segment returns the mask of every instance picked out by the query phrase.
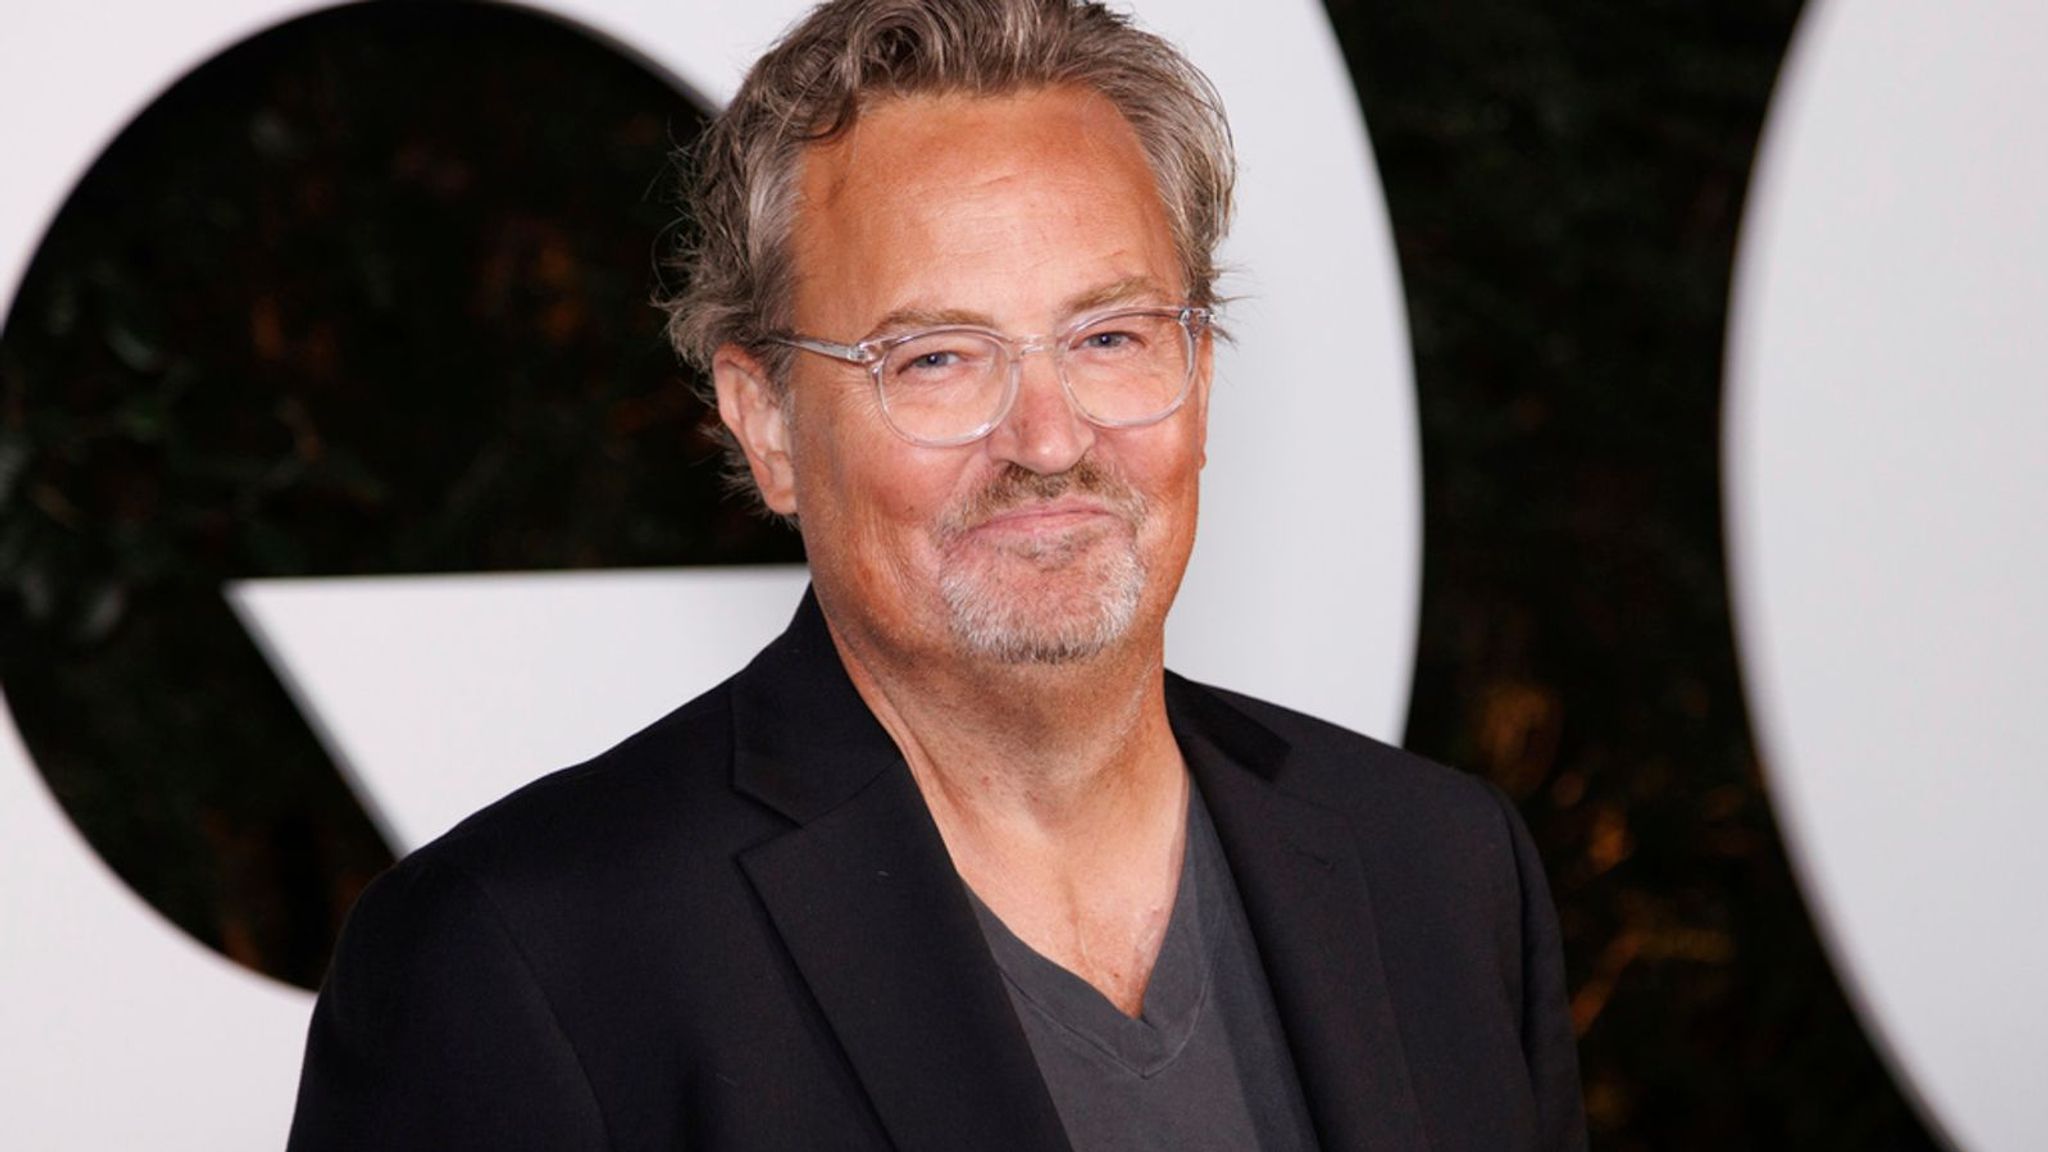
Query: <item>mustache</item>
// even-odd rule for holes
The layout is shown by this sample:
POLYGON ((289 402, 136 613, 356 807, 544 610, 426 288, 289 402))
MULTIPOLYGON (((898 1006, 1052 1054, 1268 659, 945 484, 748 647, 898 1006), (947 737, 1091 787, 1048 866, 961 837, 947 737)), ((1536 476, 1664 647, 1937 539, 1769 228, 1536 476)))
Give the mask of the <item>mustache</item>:
POLYGON ((1064 472, 1039 474, 1014 463, 1005 464, 984 485, 945 517, 940 530, 942 539, 954 539, 987 520, 1017 508, 1051 501, 1074 492, 1095 497, 1121 518, 1134 525, 1144 519, 1147 509, 1143 496, 1121 478, 1089 457, 1084 457, 1064 472))

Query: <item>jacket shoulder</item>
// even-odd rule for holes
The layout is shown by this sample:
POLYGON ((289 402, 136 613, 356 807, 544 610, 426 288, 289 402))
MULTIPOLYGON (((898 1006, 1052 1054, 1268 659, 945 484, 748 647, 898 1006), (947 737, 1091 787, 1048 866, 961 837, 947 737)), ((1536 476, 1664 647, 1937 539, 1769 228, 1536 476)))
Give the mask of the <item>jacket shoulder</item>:
POLYGON ((1227 725, 1247 722, 1286 744, 1285 764, 1277 783, 1307 800, 1351 812, 1454 815, 1498 826, 1504 797, 1487 781, 1329 721, 1263 699, 1174 676, 1174 690, 1202 703, 1209 717, 1227 725))
POLYGON ((676 852, 748 841, 775 823, 768 813, 735 793, 730 785, 733 744, 728 681, 683 705, 592 759, 542 776, 481 809, 401 861, 399 869, 428 864, 451 868, 487 882, 515 881, 519 877, 598 876, 635 865, 646 852, 676 852))
MULTIPOLYGON (((1210 731, 1240 730, 1233 736, 1240 748, 1257 747, 1255 732, 1278 744, 1273 784, 1289 793, 1343 814, 1371 890, 1384 971, 1397 1000, 1430 1023, 1407 1034, 1410 1056, 1435 1067, 1456 1068, 1471 1060, 1470 1044, 1489 1042, 1517 1046, 1526 1073, 1525 1122, 1541 1149, 1584 1150, 1586 1137, 1558 923, 1541 861, 1514 803, 1493 784, 1312 716, 1238 693, 1180 681, 1174 688, 1198 704, 1210 731)), ((1447 1103, 1441 1111, 1455 1113, 1462 1105, 1447 1103)), ((1461 1099, 1455 1086, 1444 1099, 1461 1099)))

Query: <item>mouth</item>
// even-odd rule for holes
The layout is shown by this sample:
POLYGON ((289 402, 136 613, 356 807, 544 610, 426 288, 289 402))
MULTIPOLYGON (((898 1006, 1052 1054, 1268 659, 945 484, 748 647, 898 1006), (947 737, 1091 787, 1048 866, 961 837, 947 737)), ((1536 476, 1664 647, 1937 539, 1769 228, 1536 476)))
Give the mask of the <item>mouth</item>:
POLYGON ((1128 527, 1128 521, 1098 500, 1062 498, 1011 507, 985 516, 951 537, 945 550, 958 561, 979 552, 984 558, 1005 557, 1026 562, 1041 569, 1069 564, 1128 527))
POLYGON ((1076 528, 1124 518, 1114 513, 1103 501, 1085 497, 1064 497, 1058 499, 1028 503, 993 512, 967 528, 965 536, 1014 533, 1037 534, 1069 531, 1076 528))
POLYGON ((1077 544, 1120 526, 1135 533, 1145 514, 1144 501, 1128 484, 1087 458, 1065 473, 1039 475, 1012 465, 996 475, 983 490, 960 507, 939 530, 940 544, 948 550, 972 541, 1068 541, 1077 544))

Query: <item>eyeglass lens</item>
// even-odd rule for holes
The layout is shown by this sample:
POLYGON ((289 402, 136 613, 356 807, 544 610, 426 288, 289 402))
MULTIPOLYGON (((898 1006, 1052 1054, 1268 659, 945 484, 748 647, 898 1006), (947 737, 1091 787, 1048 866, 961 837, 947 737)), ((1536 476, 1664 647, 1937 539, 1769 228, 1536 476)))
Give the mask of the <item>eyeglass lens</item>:
MULTIPOLYGON (((1176 313, 1129 313, 1105 317, 1070 333, 1054 353, 1069 391, 1086 417, 1099 423, 1118 425, 1140 424, 1165 415, 1183 396, 1192 370, 1192 337, 1176 313)), ((883 406, 896 429, 914 440, 941 442, 967 437, 991 424, 999 414, 1009 385, 1010 352, 1002 343, 974 330, 951 329, 924 334, 893 347, 878 366, 883 406)))

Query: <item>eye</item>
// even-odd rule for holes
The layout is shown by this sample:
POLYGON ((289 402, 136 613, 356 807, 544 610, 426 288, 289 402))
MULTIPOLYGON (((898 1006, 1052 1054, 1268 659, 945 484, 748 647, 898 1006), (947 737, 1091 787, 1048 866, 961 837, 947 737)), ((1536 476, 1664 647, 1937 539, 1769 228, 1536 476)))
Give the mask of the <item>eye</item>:
POLYGON ((889 386, 928 388, 971 385, 990 372, 1001 351, 984 337, 968 332, 940 332, 917 336, 894 348, 884 362, 884 381, 889 386))
POLYGON ((1084 334, 1077 345, 1079 349, 1094 351, 1112 351, 1126 346, 1130 343, 1140 339, 1135 333, 1121 330, 1094 330, 1084 334))
POLYGON ((1135 359, 1141 360, 1155 355, 1157 350, 1171 346, 1172 327, 1178 322, 1172 319, 1143 313, 1107 316, 1077 332, 1068 346, 1068 354, 1094 361, 1119 362, 1135 359))

